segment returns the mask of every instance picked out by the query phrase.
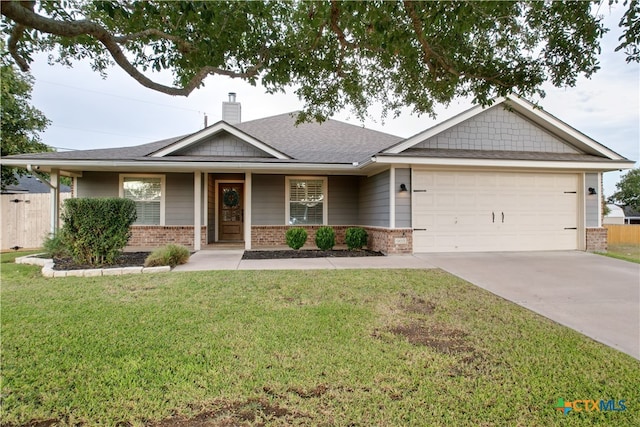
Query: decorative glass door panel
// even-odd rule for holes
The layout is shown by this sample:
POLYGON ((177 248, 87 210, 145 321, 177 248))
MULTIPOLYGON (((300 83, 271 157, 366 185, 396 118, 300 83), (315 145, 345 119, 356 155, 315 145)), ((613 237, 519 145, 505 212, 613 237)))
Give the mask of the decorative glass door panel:
POLYGON ((243 183, 218 183, 218 222, 219 228, 218 241, 243 241, 244 218, 243 197, 243 183))

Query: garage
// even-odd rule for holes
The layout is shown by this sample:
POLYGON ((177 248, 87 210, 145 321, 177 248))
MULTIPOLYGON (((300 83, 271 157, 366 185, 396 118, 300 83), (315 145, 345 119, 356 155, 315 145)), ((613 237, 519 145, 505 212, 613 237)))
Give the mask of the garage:
POLYGON ((574 173, 536 173, 468 171, 438 171, 414 170, 412 181, 412 207, 414 252, 471 252, 494 251, 578 250, 578 191, 579 175, 574 173))

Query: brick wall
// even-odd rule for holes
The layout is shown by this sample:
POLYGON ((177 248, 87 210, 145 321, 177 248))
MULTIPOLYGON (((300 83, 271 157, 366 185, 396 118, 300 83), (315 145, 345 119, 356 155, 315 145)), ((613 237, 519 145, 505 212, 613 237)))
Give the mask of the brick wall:
MULTIPOLYGON (((160 247, 170 243, 177 244, 193 248, 194 244, 194 226, 131 226, 132 234, 127 246, 138 247, 160 247)), ((207 226, 201 226, 201 245, 206 245, 207 226)))
MULTIPOLYGON (((369 236, 367 248, 371 250, 378 251, 387 254, 395 254, 412 253, 412 231, 410 228, 404 229, 390 229, 375 227, 363 227, 367 232, 369 236)), ((286 240, 285 236, 286 232, 291 226, 252 226, 252 247, 269 246, 286 246, 286 240)), ((336 245, 345 245, 345 234, 347 229, 354 226, 346 225, 332 226, 336 234, 336 245)), ((307 246, 315 246, 315 234, 320 225, 315 226, 302 226, 308 233, 307 246)))
POLYGON ((606 252, 607 248, 607 229, 603 227, 595 227, 591 228, 587 227, 586 230, 586 251, 593 252, 606 252))

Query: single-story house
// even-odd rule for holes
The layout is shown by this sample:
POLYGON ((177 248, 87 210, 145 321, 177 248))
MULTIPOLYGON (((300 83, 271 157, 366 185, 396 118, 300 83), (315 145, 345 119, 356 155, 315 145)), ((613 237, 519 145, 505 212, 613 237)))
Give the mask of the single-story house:
MULTIPOLYGON (((28 175, 16 176, 18 183, 8 185, 0 191, 3 194, 37 194, 50 193, 50 187, 40 178, 30 174, 26 174, 28 175)), ((67 193, 71 192, 71 189, 68 185, 60 184, 60 193, 67 193)))
POLYGON ((16 155, 2 158, 2 164, 49 172, 55 181, 60 174, 73 177, 75 197, 123 196, 137 201, 138 218, 132 234, 131 246, 154 246, 175 242, 197 249, 220 242, 242 242, 245 248, 283 245, 286 230, 292 226, 306 227, 312 240, 318 226, 329 225, 335 228, 339 243, 344 240, 344 231, 351 226, 362 226, 369 232, 369 248, 387 253, 548 250, 594 250, 606 245, 606 229, 602 227, 601 196, 602 172, 630 168, 635 164, 518 96, 503 98, 486 108, 478 106, 406 139, 333 120, 296 125, 295 113, 242 122, 240 104, 232 97, 224 103, 222 120, 194 133, 133 147, 16 155))
POLYGON ((622 208, 624 212, 624 224, 640 224, 640 211, 631 207, 632 206, 625 206, 622 208))
POLYGON ((623 208, 615 204, 610 203, 606 205, 608 212, 603 219, 603 224, 608 225, 621 225, 625 223, 625 214, 623 208))

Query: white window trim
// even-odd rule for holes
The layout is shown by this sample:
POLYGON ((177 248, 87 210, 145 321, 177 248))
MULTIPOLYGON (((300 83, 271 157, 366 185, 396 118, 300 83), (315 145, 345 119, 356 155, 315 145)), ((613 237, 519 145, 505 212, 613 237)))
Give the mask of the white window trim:
POLYGON ((285 176, 285 225, 289 225, 290 213, 290 182, 292 179, 297 180, 322 180, 323 182, 322 186, 323 196, 323 223, 320 225, 328 225, 328 178, 321 176, 285 176))
MULTIPOLYGON (((160 178, 161 189, 160 210, 160 222, 159 226, 165 226, 165 210, 166 188, 166 179, 165 175, 159 174, 119 174, 119 197, 124 198, 124 188, 123 184, 125 178, 160 178)), ((134 224, 137 225, 143 225, 141 224, 134 224)))

